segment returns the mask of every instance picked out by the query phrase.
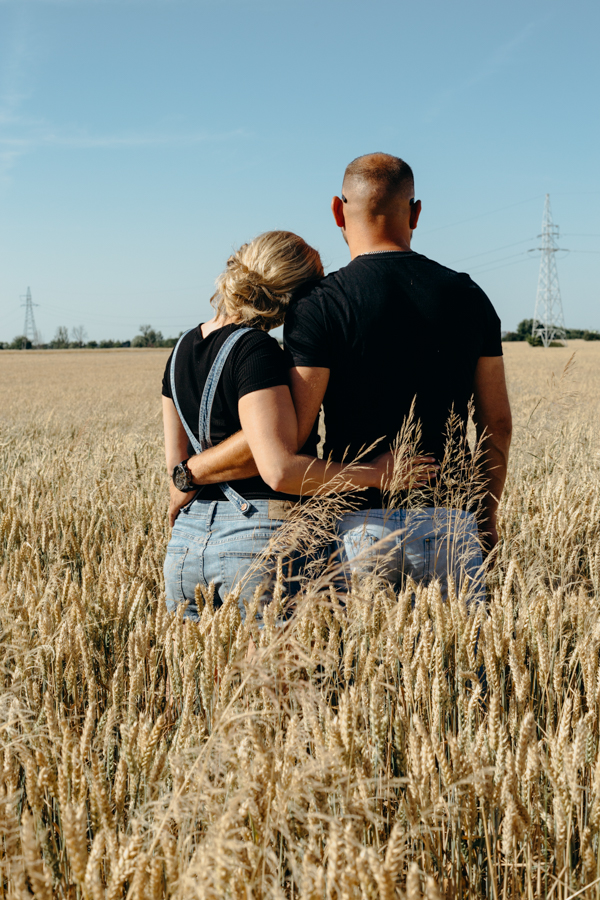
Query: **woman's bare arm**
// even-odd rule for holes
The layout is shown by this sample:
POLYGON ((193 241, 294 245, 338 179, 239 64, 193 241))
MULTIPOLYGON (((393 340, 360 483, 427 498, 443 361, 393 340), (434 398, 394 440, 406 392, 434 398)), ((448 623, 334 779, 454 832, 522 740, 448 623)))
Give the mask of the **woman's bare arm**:
MULTIPOLYGON (((218 445, 190 459, 188 465, 195 482, 199 484, 208 484, 247 478, 257 475, 258 470, 250 449, 248 441, 243 431, 239 431, 218 445)), ((298 422, 298 449, 304 445, 310 433, 320 409, 329 379, 329 369, 301 367, 290 369, 292 395, 298 422)))
POLYGON ((183 460, 187 458, 189 452, 188 445, 188 437, 182 424, 178 413, 172 399, 164 396, 162 398, 166 464, 169 475, 171 475, 175 466, 183 460))
MULTIPOLYGON (((215 483, 259 474, 275 490, 296 495, 309 495, 318 490, 323 484, 344 473, 345 483, 340 483, 337 489, 379 487, 391 476, 393 461, 391 453, 383 454, 375 460, 350 469, 345 464, 328 462, 304 455, 297 455, 298 443, 298 427, 296 413, 288 386, 279 386, 246 394, 239 402, 239 413, 243 431, 238 433, 240 438, 240 466, 232 465, 230 449, 226 451, 230 462, 204 483, 215 483), (251 454, 252 465, 242 463, 246 454, 251 454)), ((188 439, 172 400, 163 396, 163 412, 167 466, 170 476, 176 464, 185 459, 188 451, 188 439)), ((422 457, 412 461, 411 471, 406 473, 413 485, 426 483, 435 470, 433 457, 422 457)), ((171 481, 169 519, 172 526, 180 509, 190 501, 195 494, 178 492, 171 481)), ((219 450, 222 444, 190 459, 188 465, 194 475, 193 462, 219 450)), ((235 435, 223 444, 229 444, 236 439, 235 435)))
MULTIPOLYGON (((393 460, 391 453, 383 454, 373 461, 349 468, 348 464, 337 463, 297 454, 298 438, 297 417, 289 388, 284 385, 252 392, 241 398, 238 405, 241 424, 261 476, 266 483, 274 490, 295 495, 309 495, 314 493, 324 484, 335 478, 343 476, 337 490, 349 490, 355 488, 381 487, 392 474, 393 460)), ((435 470, 432 457, 415 460, 416 467, 422 467, 422 474, 412 482, 426 481, 435 470)))
POLYGON ((169 523, 172 527, 180 510, 194 498, 196 492, 181 492, 176 489, 171 478, 174 467, 188 456, 188 438, 172 399, 163 396, 163 419, 166 463, 169 476, 170 501, 169 506, 169 523))

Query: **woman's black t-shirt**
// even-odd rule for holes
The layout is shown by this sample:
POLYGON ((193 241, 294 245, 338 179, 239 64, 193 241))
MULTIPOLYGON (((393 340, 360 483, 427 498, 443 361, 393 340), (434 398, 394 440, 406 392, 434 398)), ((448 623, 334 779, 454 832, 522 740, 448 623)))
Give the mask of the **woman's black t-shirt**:
MULTIPOLYGON (((212 444, 216 445, 241 429, 238 408, 240 398, 255 391, 281 385, 289 385, 288 364, 284 352, 275 339, 262 330, 252 329, 237 341, 229 355, 218 383, 211 414, 210 431, 212 444)), ((200 325, 185 336, 177 352, 175 374, 177 397, 181 411, 195 437, 199 440, 198 427, 200 403, 206 381, 218 353, 228 337, 244 325, 232 324, 218 329, 203 338, 200 325)), ((286 499, 286 495, 274 491, 257 475, 252 478, 229 482, 245 499, 286 499)), ((217 485, 205 485, 198 496, 202 499, 226 499, 217 485)), ((167 363, 163 377, 162 394, 172 399, 170 375, 172 353, 167 363)), ((190 456, 195 451, 189 446, 190 456)))

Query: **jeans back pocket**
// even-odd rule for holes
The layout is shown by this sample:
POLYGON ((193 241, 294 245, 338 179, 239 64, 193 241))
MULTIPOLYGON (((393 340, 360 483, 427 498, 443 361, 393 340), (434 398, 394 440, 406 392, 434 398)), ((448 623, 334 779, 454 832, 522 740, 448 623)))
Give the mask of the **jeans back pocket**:
POLYGON ((185 602, 185 598, 183 588, 183 570, 184 564, 188 551, 188 547, 176 547, 172 548, 168 548, 165 560, 164 567, 165 592, 168 606, 170 601, 175 601, 178 603, 185 602))

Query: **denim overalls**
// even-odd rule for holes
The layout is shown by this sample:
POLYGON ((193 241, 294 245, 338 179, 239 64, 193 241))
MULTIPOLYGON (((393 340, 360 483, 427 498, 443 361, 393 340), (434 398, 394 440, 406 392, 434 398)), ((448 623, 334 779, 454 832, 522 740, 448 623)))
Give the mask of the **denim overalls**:
MULTIPOLYGON (((269 542, 274 532, 285 522, 284 518, 271 518, 274 507, 281 512, 288 504, 282 501, 246 500, 227 483, 221 483, 224 500, 203 500, 201 494, 180 511, 174 525, 165 560, 164 571, 167 608, 174 613, 180 603, 189 603, 183 616, 198 621, 199 615, 195 600, 195 589, 198 584, 206 588, 212 582, 215 586, 214 605, 219 606, 237 582, 243 581, 239 602, 242 619, 245 615, 244 600, 251 601, 257 586, 266 580, 269 574, 264 567, 256 566, 249 572, 252 563, 269 542)), ((205 384, 199 410, 198 442, 181 413, 175 387, 175 363, 177 352, 185 334, 180 339, 173 352, 170 371, 172 398, 192 446, 198 454, 212 446, 210 435, 211 412, 218 383, 229 355, 236 343, 251 328, 241 328, 229 336, 218 353, 205 384)))

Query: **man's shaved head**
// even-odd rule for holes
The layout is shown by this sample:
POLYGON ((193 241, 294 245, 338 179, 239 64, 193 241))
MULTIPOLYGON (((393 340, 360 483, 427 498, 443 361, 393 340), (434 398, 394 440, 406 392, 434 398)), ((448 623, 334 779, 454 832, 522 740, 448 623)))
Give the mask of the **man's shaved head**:
POLYGON ((388 215, 399 200, 409 200, 414 197, 414 179, 411 167, 400 158, 380 152, 359 156, 346 167, 343 183, 343 199, 360 209, 362 214, 368 216, 388 215))

